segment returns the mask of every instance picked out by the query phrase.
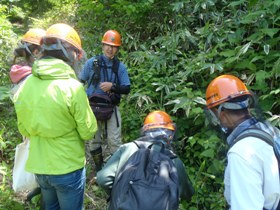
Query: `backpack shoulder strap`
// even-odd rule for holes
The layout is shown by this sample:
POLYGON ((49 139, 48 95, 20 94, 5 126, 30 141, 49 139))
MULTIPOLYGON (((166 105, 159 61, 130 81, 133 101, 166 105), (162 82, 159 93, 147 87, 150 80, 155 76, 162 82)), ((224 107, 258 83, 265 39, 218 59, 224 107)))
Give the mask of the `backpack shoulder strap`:
POLYGON ((165 149, 165 154, 167 154, 170 158, 172 160, 178 157, 176 154, 177 153, 175 153, 171 150, 169 149, 165 149))
POLYGON ((277 142, 275 142, 274 137, 268 133, 260 129, 256 128, 250 128, 241 133, 234 141, 230 146, 230 148, 236 143, 241 140, 247 137, 255 137, 264 141, 268 144, 272 146, 274 151, 274 153, 277 159, 279 164, 280 164, 280 155, 278 147, 279 143, 277 142))
POLYGON ((139 150, 140 148, 139 142, 138 144, 136 141, 135 141, 132 142, 138 147, 139 150))
POLYGON ((93 60, 92 68, 92 72, 93 70, 94 72, 90 81, 89 85, 92 84, 95 86, 100 82, 101 76, 101 60, 100 55, 97 55, 93 60))
MULTIPOLYGON (((159 151, 160 152, 168 156, 169 156, 170 159, 174 159, 178 157, 177 156, 171 149, 166 148, 166 146, 160 142, 161 143, 157 143, 160 144, 160 148, 161 147, 159 151)), ((138 149, 142 148, 146 149, 145 148, 151 149, 153 145, 158 144, 154 142, 152 143, 147 147, 145 143, 143 143, 143 140, 138 140, 140 141, 134 140, 136 141, 133 141, 136 145, 138 148, 138 149)))
POLYGON ((118 71, 120 63, 120 62, 118 58, 114 58, 113 63, 112 70, 114 74, 115 72, 116 78, 115 76, 115 81, 113 82, 118 83, 119 82, 118 71))
POLYGON ((153 145, 153 143, 147 147, 144 142, 139 141, 136 140, 132 142, 139 148, 137 149, 147 149, 145 148, 151 149, 151 148, 153 145))
POLYGON ((243 132, 238 136, 237 137, 230 146, 230 148, 236 143, 241 140, 247 137, 255 137, 260 139, 264 141, 273 147, 274 147, 274 143, 273 138, 271 135, 264 131, 260 129, 256 128, 249 128, 243 132))
POLYGON ((119 59, 118 58, 114 58, 113 63, 112 69, 115 74, 119 73, 118 72, 119 67, 120 63, 119 59))

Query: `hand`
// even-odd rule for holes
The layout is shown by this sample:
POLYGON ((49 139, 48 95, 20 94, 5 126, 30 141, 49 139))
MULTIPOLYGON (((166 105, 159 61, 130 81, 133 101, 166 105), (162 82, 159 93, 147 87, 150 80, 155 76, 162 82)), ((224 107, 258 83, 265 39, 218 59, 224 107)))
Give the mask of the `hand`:
POLYGON ((111 88, 113 84, 114 83, 108 82, 102 82, 101 84, 100 82, 100 87, 103 91, 108 93, 109 91, 110 93, 111 88))

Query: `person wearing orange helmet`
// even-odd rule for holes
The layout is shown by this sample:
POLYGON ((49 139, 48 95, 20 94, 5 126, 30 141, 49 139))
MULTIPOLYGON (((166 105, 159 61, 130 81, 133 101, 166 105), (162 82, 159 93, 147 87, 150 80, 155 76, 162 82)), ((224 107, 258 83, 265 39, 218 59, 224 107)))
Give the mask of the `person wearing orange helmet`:
POLYGON ((278 130, 269 123, 257 116, 256 108, 253 95, 247 88, 245 84, 237 77, 230 75, 221 75, 209 83, 206 92, 206 111, 209 121, 220 128, 225 135, 229 148, 227 155, 227 165, 224 177, 225 190, 224 195, 231 210, 250 209, 279 209, 278 205, 280 197, 280 189, 278 165, 277 159, 274 153, 273 147, 256 134, 264 132, 275 138, 280 135, 278 130))
POLYGON ((28 65, 32 65, 35 59, 39 57, 40 56, 41 48, 41 42, 43 37, 45 36, 46 32, 44 29, 38 28, 31 28, 25 33, 21 39, 21 40, 18 47, 14 50, 14 57, 15 55, 14 61, 15 63, 16 58, 21 57, 23 57, 28 65))
MULTIPOLYGON (((35 60, 39 58, 41 54, 41 41, 46 32, 44 29, 38 28, 31 28, 24 34, 19 43, 17 48, 14 51, 14 55, 13 64, 11 67, 9 74, 13 86, 10 92, 11 94, 11 99, 15 94, 23 83, 23 81, 29 77, 32 73, 31 69, 33 64, 35 60), (17 62, 17 58, 21 58, 21 61, 17 62)), ((40 193, 40 188, 36 188, 27 194, 27 201, 31 201, 32 198, 40 193)), ((29 141, 28 137, 23 136, 23 141, 29 141)), ((41 205, 43 204, 42 197, 41 198, 41 205)))
POLYGON ((34 173, 40 186, 44 202, 44 209, 59 209, 64 210, 72 209, 79 210, 83 209, 83 203, 85 184, 85 141, 92 139, 97 129, 97 123, 88 101, 83 85, 79 82, 73 69, 76 63, 81 58, 82 50, 81 40, 77 32, 70 25, 59 23, 51 26, 47 29, 46 34, 42 40, 42 57, 34 62, 32 69, 32 74, 24 83, 20 90, 14 95, 14 101, 18 122, 18 128, 21 134, 28 137, 30 141, 29 155, 25 167, 26 171, 34 173))
MULTIPOLYGON (((135 152, 139 149, 137 145, 141 142, 146 145, 146 148, 151 147, 155 147, 155 149, 159 149, 162 144, 170 152, 175 155, 176 158, 172 159, 174 163, 177 170, 179 181, 179 195, 182 199, 186 200, 190 200, 194 192, 193 187, 186 172, 186 168, 182 161, 175 154, 172 150, 172 142, 174 139, 174 135, 176 131, 176 126, 169 115, 165 112, 160 110, 156 110, 149 113, 145 118, 143 126, 141 130, 141 137, 132 142, 127 143, 120 146, 118 150, 112 155, 108 161, 104 166, 97 174, 96 180, 99 185, 109 193, 111 192, 115 179, 126 162, 135 152)), ((142 200, 138 202, 146 202, 142 200)), ((152 206, 151 209, 155 209, 152 206)))
POLYGON ((11 92, 13 96, 20 86, 20 85, 31 73, 31 67, 35 60, 39 57, 40 57, 41 49, 41 41, 46 32, 45 30, 38 28, 32 28, 27 31, 22 37, 18 46, 14 51, 14 57, 13 64, 11 67, 9 74, 11 80, 14 86, 11 92), (23 59, 21 62, 16 63, 16 59, 19 58, 19 57, 23 59))
POLYGON ((121 95, 130 93, 130 79, 125 65, 117 59, 117 54, 122 43, 120 34, 115 30, 109 30, 103 35, 102 42, 102 48, 103 54, 92 57, 86 62, 79 76, 80 81, 87 84, 87 94, 90 100, 95 105, 94 109, 100 111, 105 106, 109 106, 114 107, 112 115, 107 118, 106 120, 97 118, 98 122, 98 130, 93 140, 89 144, 89 149, 93 159, 95 170, 96 171, 100 170, 103 164, 103 159, 111 155, 121 144, 121 116, 118 105, 119 105, 121 99, 121 95), (96 98, 102 98, 106 97, 110 100, 96 100, 96 98))

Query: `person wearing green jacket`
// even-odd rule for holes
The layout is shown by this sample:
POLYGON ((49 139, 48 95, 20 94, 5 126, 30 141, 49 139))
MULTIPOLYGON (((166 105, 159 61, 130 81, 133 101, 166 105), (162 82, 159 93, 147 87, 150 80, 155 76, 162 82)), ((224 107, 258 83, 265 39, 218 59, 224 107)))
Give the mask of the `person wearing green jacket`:
MULTIPOLYGON (((174 138, 176 127, 171 118, 166 112, 157 110, 152 112, 147 115, 144 121, 144 125, 142 129, 142 136, 135 141, 140 141, 145 143, 147 147, 154 143, 154 142, 158 141, 164 144, 166 148, 172 151, 171 144, 174 138)), ((118 150, 115 152, 104 166, 97 174, 96 180, 99 186, 100 186, 110 195, 116 177, 124 165, 128 160, 138 149, 137 145, 133 142, 129 142, 120 146, 118 150)), ((177 170, 178 176, 179 186, 178 184, 179 191, 179 195, 181 199, 189 201, 194 193, 194 189, 190 180, 186 172, 186 168, 184 164, 179 157, 175 157, 177 158, 172 159, 177 170)), ((161 147, 155 144, 154 147, 161 147)))
POLYGON ((72 209, 79 210, 83 208, 83 200, 85 184, 85 141, 92 139, 97 129, 97 123, 88 101, 83 85, 77 79, 73 67, 75 67, 82 55, 81 41, 77 32, 71 27, 65 24, 55 24, 48 28, 42 42, 43 54, 42 58, 35 61, 32 67, 32 75, 27 78, 14 96, 14 101, 18 122, 18 128, 21 134, 29 138, 30 142, 29 154, 25 169, 29 172, 34 173, 41 188, 45 205, 45 209, 56 209, 67 210, 72 209))

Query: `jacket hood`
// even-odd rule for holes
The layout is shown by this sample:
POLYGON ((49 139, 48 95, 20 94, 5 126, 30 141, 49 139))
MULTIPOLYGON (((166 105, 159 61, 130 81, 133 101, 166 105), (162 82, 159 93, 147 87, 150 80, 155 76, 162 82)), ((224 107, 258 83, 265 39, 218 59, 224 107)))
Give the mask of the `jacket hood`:
POLYGON ((55 58, 51 57, 47 57, 35 61, 32 67, 32 74, 40 79, 45 80, 63 79, 67 79, 72 78, 77 79, 74 70, 71 68, 72 67, 62 60, 55 58))
POLYGON ((20 65, 16 64, 12 66, 10 71, 9 74, 11 80, 13 84, 17 84, 18 83, 23 79, 32 73, 31 71, 31 67, 27 65, 20 65))

